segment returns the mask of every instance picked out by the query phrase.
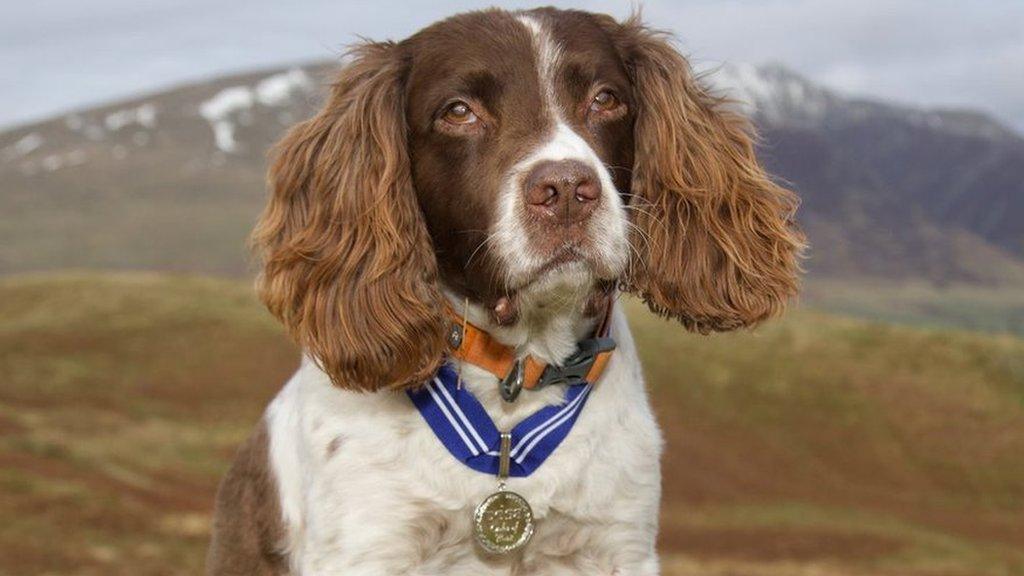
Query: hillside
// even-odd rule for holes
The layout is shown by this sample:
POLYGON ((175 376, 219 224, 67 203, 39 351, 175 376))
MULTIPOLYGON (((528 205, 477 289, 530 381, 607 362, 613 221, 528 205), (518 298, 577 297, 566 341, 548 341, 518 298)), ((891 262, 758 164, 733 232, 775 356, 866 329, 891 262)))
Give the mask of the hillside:
POLYGON ((287 127, 309 116, 317 105, 321 79, 317 71, 295 68, 251 73, 220 78, 93 109, 73 112, 49 121, 0 134, 0 273, 76 268, 151 269, 239 275, 247 272, 245 239, 264 200, 265 151, 287 127))
MULTIPOLYGON (((662 426, 668 438, 662 541, 666 575, 980 576, 1024 573, 1024 344, 1020 339, 945 331, 921 331, 800 311, 755 333, 707 338, 689 335, 628 303, 662 426)), ((213 490, 233 451, 263 407, 296 364, 297 354, 243 283, 158 274, 65 274, 0 278, 0 492, 0 575, 169 575, 198 573, 206 543, 213 490)))

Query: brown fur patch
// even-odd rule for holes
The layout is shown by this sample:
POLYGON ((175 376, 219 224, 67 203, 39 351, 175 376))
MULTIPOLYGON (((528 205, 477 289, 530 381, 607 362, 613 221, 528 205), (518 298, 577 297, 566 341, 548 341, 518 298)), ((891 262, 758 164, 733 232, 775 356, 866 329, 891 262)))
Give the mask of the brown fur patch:
POLYGON ((213 526, 213 535, 207 559, 207 576, 276 576, 288 573, 287 555, 282 550, 286 535, 278 499, 276 484, 270 469, 269 454, 269 437, 265 421, 261 420, 251 436, 239 450, 233 464, 218 489, 213 526))

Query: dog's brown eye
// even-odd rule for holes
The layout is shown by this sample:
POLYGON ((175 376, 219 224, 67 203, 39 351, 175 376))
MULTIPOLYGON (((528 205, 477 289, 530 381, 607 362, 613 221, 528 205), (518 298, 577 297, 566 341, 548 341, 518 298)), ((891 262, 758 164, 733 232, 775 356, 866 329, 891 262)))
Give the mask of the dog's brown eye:
POLYGON ((619 106, 619 100, 611 91, 603 90, 596 95, 595 95, 590 105, 591 111, 598 112, 604 112, 613 110, 619 106))
POLYGON ((457 125, 465 125, 477 122, 478 118, 469 105, 461 101, 457 101, 449 105, 444 112, 443 119, 447 122, 457 125))

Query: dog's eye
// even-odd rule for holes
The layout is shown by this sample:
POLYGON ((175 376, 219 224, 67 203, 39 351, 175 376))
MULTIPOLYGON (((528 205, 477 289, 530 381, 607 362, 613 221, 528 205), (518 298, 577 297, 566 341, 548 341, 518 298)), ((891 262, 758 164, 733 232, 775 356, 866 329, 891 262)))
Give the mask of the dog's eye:
POLYGON ((590 110, 594 112, 607 112, 616 109, 620 104, 619 99, 610 90, 603 90, 596 94, 590 104, 590 110))
POLYGON ((458 125, 465 125, 472 124, 480 120, 467 103, 461 101, 457 101, 447 106, 442 116, 445 121, 451 124, 458 125))

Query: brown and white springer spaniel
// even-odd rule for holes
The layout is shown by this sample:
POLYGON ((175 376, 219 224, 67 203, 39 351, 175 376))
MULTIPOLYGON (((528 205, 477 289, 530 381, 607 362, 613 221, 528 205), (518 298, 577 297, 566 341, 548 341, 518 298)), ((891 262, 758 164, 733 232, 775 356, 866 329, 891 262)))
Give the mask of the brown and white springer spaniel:
POLYGON ((542 407, 563 402, 565 384, 524 391, 511 403, 499 393, 499 376, 452 353, 452 309, 519 358, 557 367, 575 352, 619 290, 636 295, 654 311, 702 334, 752 325, 779 312, 797 289, 797 256, 803 240, 792 221, 797 199, 770 179, 755 159, 748 123, 703 88, 666 37, 632 18, 620 24, 608 16, 545 8, 520 12, 493 10, 462 14, 432 25, 402 42, 366 43, 353 48, 320 113, 292 129, 278 147, 270 172, 272 195, 253 237, 264 267, 259 282, 260 296, 306 353, 303 364, 273 402, 221 484, 207 571, 211 574, 394 575, 572 574, 637 576, 657 574, 656 539, 662 441, 648 402, 636 353, 622 310, 611 311, 610 334, 618 344, 569 435, 534 474, 507 482, 531 504, 537 527, 529 544, 511 555, 490 555, 473 541, 473 508, 495 489, 495 477, 471 469, 448 453, 404 392, 428 383, 444 362, 450 362, 498 428, 505 431, 542 407))

